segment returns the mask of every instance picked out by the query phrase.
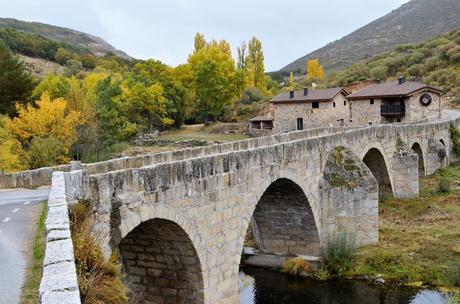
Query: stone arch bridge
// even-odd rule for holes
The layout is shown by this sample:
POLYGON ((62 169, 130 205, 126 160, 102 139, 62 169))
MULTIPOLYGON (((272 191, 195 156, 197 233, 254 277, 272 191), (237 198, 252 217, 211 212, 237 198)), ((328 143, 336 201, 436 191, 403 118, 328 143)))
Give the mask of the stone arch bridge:
MULTIPOLYGON (((378 243, 378 200, 380 195, 392 195, 398 197, 416 197, 419 191, 419 176, 430 174, 448 163, 452 157, 449 121, 414 125, 389 125, 360 128, 325 128, 288 133, 238 142, 118 160, 85 166, 83 170, 64 173, 67 200, 87 199, 91 204, 95 220, 94 232, 101 240, 106 254, 118 249, 122 260, 127 282, 136 297, 147 303, 238 303, 238 273, 245 235, 248 229, 253 229, 258 246, 262 251, 309 255, 318 255, 331 236, 340 232, 352 234, 360 245, 378 243)), ((459 119, 453 124, 460 125, 459 119)))

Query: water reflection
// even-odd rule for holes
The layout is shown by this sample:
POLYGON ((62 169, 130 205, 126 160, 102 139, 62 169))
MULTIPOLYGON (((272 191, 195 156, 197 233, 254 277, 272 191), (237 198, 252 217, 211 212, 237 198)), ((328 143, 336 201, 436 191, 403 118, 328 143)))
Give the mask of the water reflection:
POLYGON ((353 304, 357 303, 364 304, 447 304, 448 300, 446 296, 439 292, 428 290, 419 290, 408 287, 379 287, 370 285, 362 281, 341 280, 324 282, 297 278, 268 270, 257 268, 249 268, 245 267, 240 273, 240 303, 243 304, 319 304, 353 304))

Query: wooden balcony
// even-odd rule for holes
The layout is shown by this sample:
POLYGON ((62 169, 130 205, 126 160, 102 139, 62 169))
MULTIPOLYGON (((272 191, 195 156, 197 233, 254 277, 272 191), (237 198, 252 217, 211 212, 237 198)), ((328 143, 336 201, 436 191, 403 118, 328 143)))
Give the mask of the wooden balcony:
POLYGON ((381 106, 381 115, 384 116, 404 116, 405 114, 405 104, 384 104, 382 105, 381 106))

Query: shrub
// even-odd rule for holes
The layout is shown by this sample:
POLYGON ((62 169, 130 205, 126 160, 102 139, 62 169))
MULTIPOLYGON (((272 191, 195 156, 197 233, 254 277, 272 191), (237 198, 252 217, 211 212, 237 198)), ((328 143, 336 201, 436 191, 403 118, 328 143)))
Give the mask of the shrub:
POLYGON ((282 271, 289 274, 294 275, 306 276, 307 274, 311 272, 311 264, 303 259, 299 257, 295 257, 287 260, 283 263, 282 271))
POLYGON ((456 266, 452 266, 447 272, 445 276, 445 280, 448 286, 456 287, 460 287, 460 265, 454 265, 456 266))
POLYGON ((95 303, 118 304, 123 304, 128 303, 127 289, 123 284, 121 278, 121 267, 116 252, 107 261, 103 255, 102 250, 96 239, 92 233, 92 220, 89 205, 85 202, 81 202, 73 206, 70 214, 71 220, 71 229, 77 273, 81 299, 83 304, 95 303))
POLYGON ((460 131, 452 124, 451 124, 449 129, 451 137, 453 144, 453 150, 454 154, 458 157, 460 157, 460 131))
POLYGON ((437 192, 440 194, 447 194, 451 192, 452 192, 452 184, 451 179, 445 176, 441 176, 439 179, 437 188, 437 192))
POLYGON ((52 136, 42 138, 44 137, 34 137, 31 142, 28 152, 30 157, 30 166, 32 169, 36 168, 47 167, 53 166, 61 162, 61 155, 65 155, 65 150, 61 143, 55 138, 52 136))
POLYGON ((340 233, 342 234, 337 235, 330 239, 325 250, 323 254, 323 259, 322 264, 325 268, 330 274, 335 275, 340 274, 348 270, 353 266, 356 256, 356 248, 354 238, 351 237, 344 233, 340 233))

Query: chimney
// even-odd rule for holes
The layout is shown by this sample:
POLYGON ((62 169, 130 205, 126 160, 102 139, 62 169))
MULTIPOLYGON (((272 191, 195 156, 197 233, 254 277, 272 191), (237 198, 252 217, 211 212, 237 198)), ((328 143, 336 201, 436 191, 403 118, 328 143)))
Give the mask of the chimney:
POLYGON ((308 87, 304 87, 303 92, 304 96, 307 96, 308 94, 308 87))
POLYGON ((291 99, 294 98, 294 91, 292 90, 290 90, 290 97, 291 99))
POLYGON ((400 76, 398 79, 398 81, 400 85, 404 83, 405 83, 406 80, 404 76, 400 76))

